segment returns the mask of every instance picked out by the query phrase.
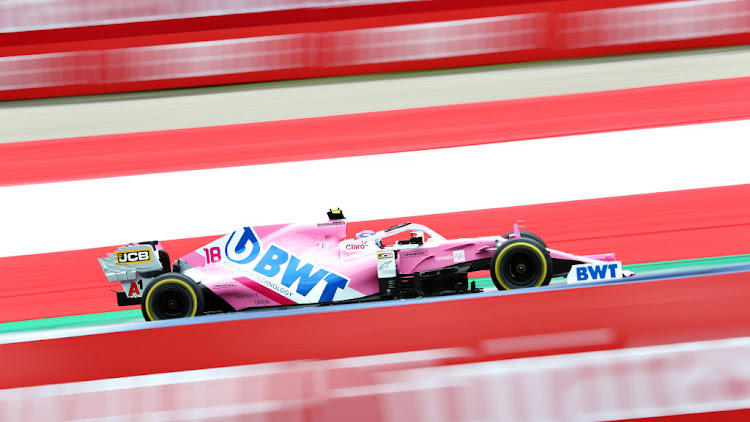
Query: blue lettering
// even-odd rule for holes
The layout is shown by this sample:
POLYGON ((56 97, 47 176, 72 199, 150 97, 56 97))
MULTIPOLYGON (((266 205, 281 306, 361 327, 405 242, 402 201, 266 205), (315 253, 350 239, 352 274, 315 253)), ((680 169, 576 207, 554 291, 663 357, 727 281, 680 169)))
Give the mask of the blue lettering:
POLYGON ((296 292, 304 296, 308 294, 313 287, 319 283, 324 276, 328 274, 328 270, 320 269, 314 273, 312 273, 313 265, 308 263, 305 264, 300 267, 300 260, 296 257, 292 255, 283 275, 281 284, 287 287, 291 287, 291 285, 299 279, 299 284, 297 285, 296 292))
POLYGON ((588 279, 588 276, 586 271, 586 267, 579 267, 577 268, 576 269, 577 279, 578 281, 582 281, 588 279))
POLYGON ((232 233, 225 247, 225 256, 232 261, 241 264, 246 264, 256 259, 260 253, 260 246, 257 237, 251 227, 245 227, 243 233, 237 240, 235 236, 238 232, 236 231, 232 233))
MULTIPOLYGON (((289 288, 297 282, 296 293, 305 296, 322 281, 327 282, 320 297, 319 303, 333 301, 337 289, 345 289, 349 279, 332 273, 322 268, 315 270, 313 263, 306 263, 278 246, 271 245, 263 254, 253 268, 255 272, 269 279, 267 285, 277 290, 282 288, 274 283, 279 283, 285 287, 289 288), (270 280, 281 274, 281 280, 274 281, 270 280)), ((225 247, 225 254, 228 259, 239 264, 247 264, 256 260, 263 250, 258 238, 252 228, 246 226, 242 232, 236 231, 231 234, 225 247)))
POLYGON ((283 264, 287 262, 289 254, 273 244, 268 250, 255 267, 254 270, 263 275, 270 278, 276 276, 280 271, 283 264))
POLYGON ((609 264, 608 267, 610 270, 610 276, 613 278, 617 277, 616 276, 616 274, 617 264, 609 264))
POLYGON ((343 290, 346 286, 348 279, 342 277, 338 275, 333 273, 329 273, 324 279, 327 283, 327 284, 318 303, 329 302, 333 301, 337 289, 341 289, 343 290))
POLYGON ((593 280, 605 278, 606 274, 607 266, 606 266, 594 265, 596 266, 592 266, 588 267, 593 280))

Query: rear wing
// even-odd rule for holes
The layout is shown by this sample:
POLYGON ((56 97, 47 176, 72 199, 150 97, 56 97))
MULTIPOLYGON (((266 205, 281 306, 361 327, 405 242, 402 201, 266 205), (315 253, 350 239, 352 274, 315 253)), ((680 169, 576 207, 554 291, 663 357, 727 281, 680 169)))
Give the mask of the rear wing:
POLYGON ((98 261, 109 282, 119 282, 122 286, 124 292, 118 292, 118 306, 138 304, 145 289, 154 278, 170 270, 169 257, 158 242, 144 242, 137 244, 130 244, 119 248, 113 253, 104 258, 99 258, 98 261))

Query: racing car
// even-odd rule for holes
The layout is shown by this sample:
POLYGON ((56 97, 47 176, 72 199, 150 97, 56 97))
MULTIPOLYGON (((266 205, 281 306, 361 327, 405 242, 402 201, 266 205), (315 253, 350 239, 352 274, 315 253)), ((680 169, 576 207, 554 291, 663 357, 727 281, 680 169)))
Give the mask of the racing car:
POLYGON ((147 321, 189 317, 204 314, 296 305, 312 305, 421 297, 481 292, 467 277, 470 272, 489 270, 494 286, 500 290, 546 286, 554 276, 567 276, 568 282, 614 279, 630 275, 612 253, 580 256, 548 248, 542 239, 530 232, 520 231, 516 223, 508 234, 471 238, 447 239, 424 225, 407 222, 378 231, 362 231, 347 239, 347 223, 341 210, 328 210, 328 220, 317 224, 290 224, 242 227, 172 262, 159 241, 131 243, 98 260, 109 281, 122 284, 123 291, 116 292, 119 306, 140 305, 144 317, 147 321))

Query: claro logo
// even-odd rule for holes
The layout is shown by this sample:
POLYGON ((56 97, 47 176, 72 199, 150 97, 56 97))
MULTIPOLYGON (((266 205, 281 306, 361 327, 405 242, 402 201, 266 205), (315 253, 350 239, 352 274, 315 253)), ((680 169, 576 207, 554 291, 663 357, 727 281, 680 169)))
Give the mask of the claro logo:
POLYGON ((151 253, 150 249, 144 249, 140 250, 133 250, 118 252, 116 253, 118 265, 129 264, 143 263, 152 261, 151 253))
POLYGON ((367 246, 367 242, 362 242, 364 243, 354 244, 348 244, 344 247, 348 251, 353 251, 364 250, 367 246))

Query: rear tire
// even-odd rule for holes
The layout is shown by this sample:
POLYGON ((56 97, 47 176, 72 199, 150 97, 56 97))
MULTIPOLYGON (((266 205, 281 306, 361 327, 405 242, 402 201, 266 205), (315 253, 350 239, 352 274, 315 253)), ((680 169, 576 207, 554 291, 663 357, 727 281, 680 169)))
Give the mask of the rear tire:
POLYGON ((493 282, 498 290, 506 290, 544 286, 550 283, 552 275, 552 261, 549 253, 543 245, 533 239, 521 237, 508 240, 500 245, 494 253, 490 263, 490 271, 493 282))
POLYGON ((143 316, 147 321, 191 317, 202 314, 205 306, 204 297, 201 289, 193 280, 182 274, 172 272, 158 276, 148 285, 143 294, 141 304, 143 316))

